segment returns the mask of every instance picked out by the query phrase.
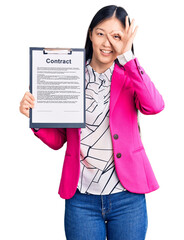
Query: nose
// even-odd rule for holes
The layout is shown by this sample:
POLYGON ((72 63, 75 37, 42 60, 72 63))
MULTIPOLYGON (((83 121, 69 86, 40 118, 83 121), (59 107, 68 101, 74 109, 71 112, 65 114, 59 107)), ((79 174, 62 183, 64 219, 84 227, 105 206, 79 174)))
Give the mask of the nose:
POLYGON ((112 46, 111 45, 111 44, 107 37, 106 37, 103 42, 103 46, 106 47, 112 46))

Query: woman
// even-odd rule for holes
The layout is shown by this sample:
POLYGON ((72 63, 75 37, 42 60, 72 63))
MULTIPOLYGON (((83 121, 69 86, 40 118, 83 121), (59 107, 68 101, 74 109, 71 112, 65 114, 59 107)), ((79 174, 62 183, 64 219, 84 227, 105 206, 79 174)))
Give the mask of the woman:
MULTIPOLYGON (((59 191, 61 198, 65 199, 65 232, 68 240, 81 240, 102 239, 117 240, 141 240, 145 239, 148 221, 145 194, 160 188, 158 184, 141 141, 137 119, 138 110, 144 114, 156 114, 164 109, 164 100, 134 55, 133 43, 138 27, 134 27, 134 20, 130 23, 127 12, 123 8, 111 5, 99 10, 93 18, 88 30, 85 49, 86 49, 86 127, 82 129, 78 128, 52 129, 32 129, 35 135, 51 148, 56 150, 62 147, 67 140, 67 145, 60 184, 59 191)), ((29 107, 34 108, 34 96, 27 91, 20 104, 20 111, 29 118, 29 107)))

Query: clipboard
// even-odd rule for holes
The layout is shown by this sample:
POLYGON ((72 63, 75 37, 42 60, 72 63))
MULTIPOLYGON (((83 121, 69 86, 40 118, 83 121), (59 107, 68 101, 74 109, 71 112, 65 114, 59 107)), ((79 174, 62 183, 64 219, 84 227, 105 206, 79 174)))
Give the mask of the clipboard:
POLYGON ((85 99, 85 48, 50 48, 30 47, 30 86, 30 93, 32 93, 35 98, 35 104, 34 109, 30 108, 30 121, 29 128, 85 128, 86 118, 85 110, 86 106, 85 99))

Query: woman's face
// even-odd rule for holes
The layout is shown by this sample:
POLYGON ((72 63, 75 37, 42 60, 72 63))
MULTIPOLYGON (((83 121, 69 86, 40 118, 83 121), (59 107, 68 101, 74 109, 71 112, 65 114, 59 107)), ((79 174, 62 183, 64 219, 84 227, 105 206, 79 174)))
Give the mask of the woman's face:
MULTIPOLYGON (((110 33, 115 30, 119 31, 119 30, 123 32, 124 28, 122 24, 117 18, 113 17, 112 18, 105 20, 97 25, 93 30, 92 33, 90 31, 89 34, 90 40, 92 41, 93 53, 92 60, 91 62, 93 66, 105 66, 105 64, 107 68, 111 66, 116 58, 117 58, 117 54, 114 50, 111 44, 108 39, 107 34, 110 33)), ((113 39, 119 40, 119 36, 115 35, 113 39)))

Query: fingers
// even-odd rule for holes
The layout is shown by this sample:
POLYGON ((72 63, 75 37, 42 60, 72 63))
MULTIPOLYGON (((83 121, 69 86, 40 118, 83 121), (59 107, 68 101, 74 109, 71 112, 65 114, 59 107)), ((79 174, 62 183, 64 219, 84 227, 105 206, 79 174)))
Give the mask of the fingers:
POLYGON ((21 105, 19 109, 20 109, 20 112, 28 117, 29 117, 29 106, 27 105, 21 105))
POLYGON ((132 32, 132 36, 131 37, 133 42, 133 38, 134 39, 138 29, 138 26, 136 26, 133 33, 132 32))
POLYGON ((127 14, 125 21, 125 31, 127 32, 129 28, 129 25, 128 16, 127 14))
POLYGON ((24 96, 29 96, 34 102, 35 99, 33 95, 29 92, 27 91, 24 96))
POLYGON ((28 117, 29 117, 29 109, 34 107, 34 103, 35 99, 33 95, 29 92, 26 92, 20 103, 20 107, 19 108, 20 112, 28 117))
POLYGON ((135 20, 136 19, 132 19, 132 21, 128 30, 128 34, 129 32, 131 34, 134 26, 135 20))
MULTIPOLYGON (((123 32, 119 30, 115 30, 113 31, 109 34, 107 34, 114 37, 119 36, 120 40, 122 38, 124 34, 123 33, 123 32)), ((119 38, 115 38, 116 40, 119 38)))
POLYGON ((23 105, 25 105, 29 107, 29 108, 33 108, 34 106, 34 102, 31 102, 26 99, 25 99, 23 103, 23 105))
POLYGON ((34 97, 30 92, 26 92, 24 95, 24 96, 21 102, 26 102, 30 104, 30 105, 34 105, 35 98, 34 97))
POLYGON ((125 30, 128 37, 132 40, 133 40, 137 32, 138 28, 138 26, 136 26, 134 30, 133 30, 135 22, 135 18, 134 20, 133 18, 129 27, 128 14, 126 17, 126 25, 125 30))
POLYGON ((114 46, 114 45, 116 41, 113 37, 113 36, 108 33, 107 36, 108 39, 112 46, 114 46))
POLYGON ((134 29, 135 19, 132 19, 132 20, 129 25, 129 21, 128 14, 125 19, 125 25, 124 29, 120 30, 115 30, 110 33, 110 35, 108 32, 107 37, 109 42, 112 46, 113 50, 115 50, 119 55, 123 53, 132 46, 132 44, 138 29, 138 26, 135 27, 135 29, 134 29))
POLYGON ((127 14, 126 18, 125 23, 125 31, 128 33, 132 33, 133 28, 135 23, 135 19, 132 19, 132 20, 129 26, 128 16, 127 14))
POLYGON ((34 105, 34 100, 32 100, 27 94, 24 99, 24 101, 30 104, 31 106, 34 105))
POLYGON ((124 34, 123 33, 122 31, 113 31, 109 34, 108 32, 107 37, 108 39, 114 50, 115 50, 115 46, 116 46, 118 41, 122 39, 124 34))
MULTIPOLYGON (((128 16, 127 14, 125 21, 125 30, 124 32, 120 31, 115 31, 117 30, 112 31, 109 35, 108 33, 107 35, 112 37, 112 35, 119 35, 121 39, 125 34, 126 34, 130 35, 135 32, 135 29, 136 29, 136 33, 137 31, 138 26, 136 26, 136 28, 135 28, 133 32, 133 30, 135 22, 135 18, 134 20, 133 18, 131 22, 129 26, 128 16)), ((113 38, 110 39, 114 40, 113 38)))

